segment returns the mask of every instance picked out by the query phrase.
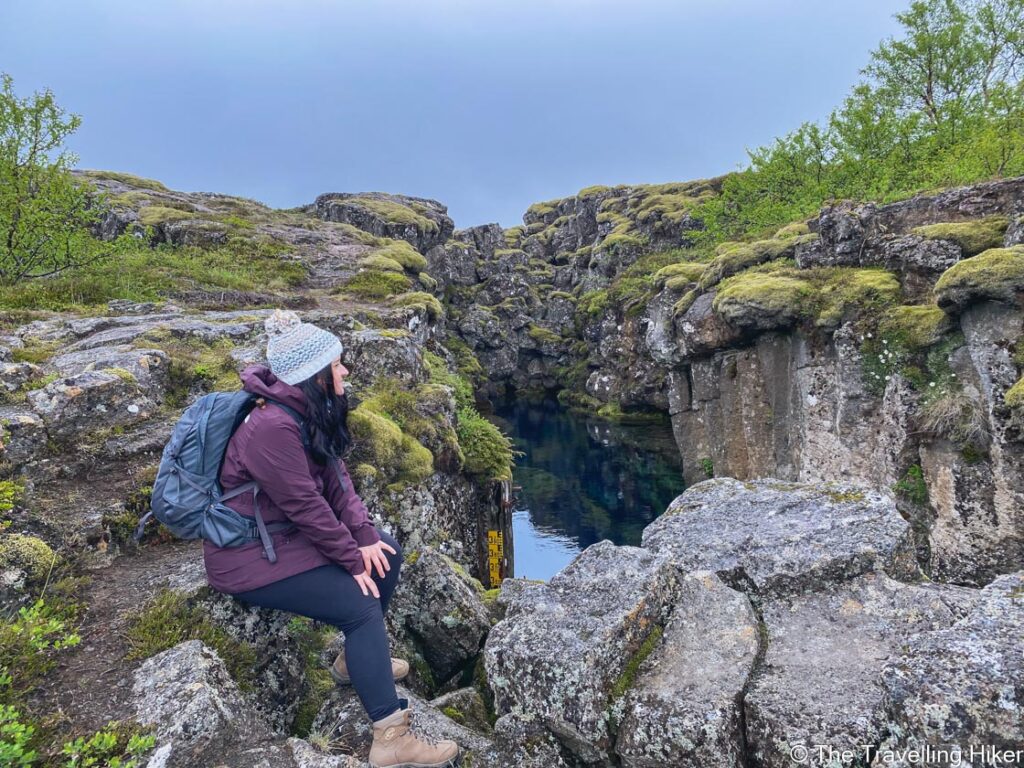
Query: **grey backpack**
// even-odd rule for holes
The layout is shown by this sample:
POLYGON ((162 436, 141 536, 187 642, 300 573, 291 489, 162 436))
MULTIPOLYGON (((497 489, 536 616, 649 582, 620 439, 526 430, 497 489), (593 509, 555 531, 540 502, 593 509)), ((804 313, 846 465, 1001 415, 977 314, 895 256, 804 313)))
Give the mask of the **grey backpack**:
MULTIPOLYGON (((235 547, 260 539, 270 563, 276 562, 277 558, 270 534, 295 528, 288 522, 265 524, 260 513, 258 501, 259 486, 254 480, 225 492, 218 479, 229 439, 257 402, 257 396, 242 391, 237 392, 214 392, 201 397, 184 411, 164 449, 152 492, 151 509, 140 521, 134 538, 139 541, 149 517, 154 516, 179 538, 207 540, 219 547, 235 547), (247 491, 254 494, 254 517, 243 516, 224 503, 247 491)), ((275 401, 267 400, 286 411, 298 422, 304 445, 309 450, 308 434, 301 416, 291 408, 275 401)))

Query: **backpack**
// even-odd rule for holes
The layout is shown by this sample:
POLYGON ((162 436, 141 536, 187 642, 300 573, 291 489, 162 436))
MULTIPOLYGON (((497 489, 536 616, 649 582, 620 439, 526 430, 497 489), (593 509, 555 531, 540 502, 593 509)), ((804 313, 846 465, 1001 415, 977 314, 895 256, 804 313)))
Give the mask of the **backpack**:
MULTIPOLYGON (((140 541, 148 518, 153 516, 179 538, 207 540, 219 547, 235 547, 260 539, 270 563, 275 563, 277 558, 270 534, 294 528, 289 522, 265 524, 260 513, 258 501, 259 486, 254 480, 225 492, 218 479, 229 439, 261 398, 245 391, 233 392, 214 392, 201 397, 184 411, 164 449, 152 490, 151 509, 141 518, 134 539, 140 541), (224 503, 250 490, 254 495, 254 518, 240 515, 224 503)), ((309 436, 302 418, 292 407, 267 399, 290 414, 299 424, 304 447, 309 450, 309 436)))

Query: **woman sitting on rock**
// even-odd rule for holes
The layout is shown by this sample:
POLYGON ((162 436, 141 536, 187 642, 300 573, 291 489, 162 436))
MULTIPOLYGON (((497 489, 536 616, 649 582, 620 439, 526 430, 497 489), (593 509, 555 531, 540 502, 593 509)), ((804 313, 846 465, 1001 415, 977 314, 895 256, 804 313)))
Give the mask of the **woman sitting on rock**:
MULTIPOLYGON (((219 479, 225 491, 253 480, 259 484, 259 508, 265 523, 289 523, 293 526, 272 535, 277 559, 272 564, 259 540, 241 547, 221 548, 204 541, 205 564, 210 586, 249 604, 291 612, 333 625, 345 633, 345 648, 330 670, 338 684, 352 683, 374 727, 369 762, 375 768, 448 766, 459 754, 457 743, 420 737, 410 729, 409 701, 398 697, 394 681, 408 675, 408 662, 392 658, 383 616, 399 577, 403 551, 392 536, 375 528, 341 458, 350 442, 344 381, 348 371, 341 362, 342 344, 336 336, 311 324, 302 323, 294 312, 277 311, 267 319, 269 366, 253 365, 241 372, 244 390, 262 398, 230 438, 219 479)), ((240 514, 254 517, 253 494, 244 492, 229 503, 240 514)))

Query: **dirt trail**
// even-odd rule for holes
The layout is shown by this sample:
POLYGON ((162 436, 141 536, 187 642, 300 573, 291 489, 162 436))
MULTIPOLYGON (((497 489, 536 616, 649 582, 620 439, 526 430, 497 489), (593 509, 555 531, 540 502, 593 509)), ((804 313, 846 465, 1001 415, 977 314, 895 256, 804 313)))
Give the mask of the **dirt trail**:
POLYGON ((201 544, 197 542, 177 542, 142 548, 137 552, 117 557, 110 566, 90 573, 91 581, 79 597, 85 607, 80 627, 81 644, 57 655, 57 666, 32 693, 33 707, 36 711, 56 714, 71 733, 62 728, 62 738, 91 733, 103 727, 108 721, 136 717, 130 699, 134 672, 142 661, 127 661, 123 658, 130 648, 125 635, 129 617, 164 587, 184 588, 205 583, 201 544))

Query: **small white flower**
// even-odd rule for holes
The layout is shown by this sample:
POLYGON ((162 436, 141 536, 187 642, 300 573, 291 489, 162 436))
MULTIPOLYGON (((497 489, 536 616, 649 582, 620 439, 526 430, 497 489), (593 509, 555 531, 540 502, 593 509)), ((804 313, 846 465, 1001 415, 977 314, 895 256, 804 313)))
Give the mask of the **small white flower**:
POLYGON ((935 382, 930 382, 929 385, 929 387, 933 387, 935 386, 935 382))
POLYGON ((883 345, 887 345, 888 343, 889 342, 885 339, 882 340, 883 345))
POLYGON ((890 375, 886 375, 885 378, 886 381, 888 381, 892 378, 891 377, 890 375))
POLYGON ((872 338, 872 334, 873 333, 869 332, 866 334, 868 338, 872 338))

